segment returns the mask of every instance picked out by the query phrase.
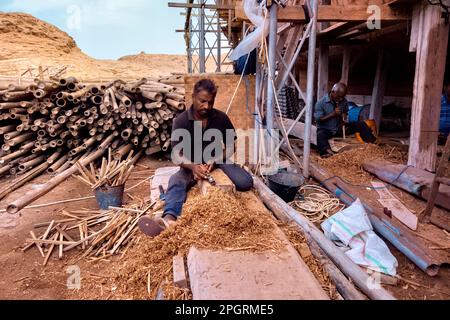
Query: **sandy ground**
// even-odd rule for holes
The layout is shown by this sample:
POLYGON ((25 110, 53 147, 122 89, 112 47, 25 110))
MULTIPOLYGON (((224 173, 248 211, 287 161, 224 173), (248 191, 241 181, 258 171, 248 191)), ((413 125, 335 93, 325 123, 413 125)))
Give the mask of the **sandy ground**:
MULTIPOLYGON (((66 282, 69 275, 66 271, 68 266, 77 265, 81 268, 81 277, 87 278, 97 274, 102 275, 112 267, 107 263, 90 263, 78 259, 78 250, 72 250, 60 260, 54 254, 50 259, 47 266, 43 267, 43 259, 35 247, 25 252, 20 251, 30 236, 29 232, 33 230, 39 234, 42 230, 33 229, 33 224, 50 221, 55 218, 58 211, 62 209, 71 210, 85 208, 97 210, 97 202, 93 199, 61 205, 54 205, 36 209, 25 209, 15 216, 4 213, 0 214, 0 299, 65 299, 69 297, 77 298, 77 294, 66 288, 66 282)), ((90 196, 90 192, 84 185, 74 178, 70 178, 49 193, 32 204, 42 204, 62 200, 90 196)), ((0 207, 4 208, 8 202, 14 199, 19 195, 49 180, 49 175, 42 175, 8 196, 0 202, 0 207)), ((140 163, 154 169, 163 166, 172 164, 163 158, 141 158, 140 163)), ((149 182, 146 182, 129 192, 133 197, 144 198, 149 196, 150 192, 149 182)), ((126 187, 132 186, 143 179, 128 180, 126 187)), ((144 169, 138 168, 134 171, 141 171, 140 177, 146 174, 144 169)), ((2 179, 1 185, 7 184, 10 179, 2 179)), ((125 204, 133 200, 126 196, 124 198, 125 204)))
MULTIPOLYGON (((79 250, 72 250, 59 261, 56 254, 51 257, 47 266, 43 267, 43 259, 35 247, 25 252, 20 251, 29 236, 29 231, 33 229, 33 224, 53 220, 58 211, 64 208, 68 210, 81 209, 96 209, 96 203, 94 199, 85 201, 44 207, 37 209, 24 209, 17 215, 11 216, 5 213, 0 215, 0 299, 122 299, 123 295, 115 295, 116 286, 113 275, 126 259, 126 254, 123 258, 119 255, 109 260, 91 263, 79 258, 79 250), (82 291, 68 289, 66 284, 69 276, 68 268, 75 265, 80 268, 82 291)), ((434 277, 429 277, 421 271, 403 255, 390 246, 392 253, 397 257, 399 264, 398 272, 401 277, 419 285, 400 281, 397 286, 384 286, 399 299, 450 299, 450 272, 448 268, 442 267, 438 276, 434 277)), ((82 197, 91 195, 79 181, 71 178, 32 204, 41 204, 66 199, 82 197)), ((0 202, 0 207, 4 208, 7 203, 27 191, 47 181, 49 177, 44 174, 7 197, 0 202)), ((165 158, 142 158, 139 162, 153 169, 162 166, 171 165, 165 158)), ((144 198, 149 195, 149 183, 145 183, 130 192, 133 197, 144 198)), ((135 184, 141 180, 132 180, 127 183, 127 187, 135 184)), ((125 203, 131 203, 130 197, 125 197, 125 203)), ((0 184, 5 185, 10 179, 4 179, 0 184)), ((138 172, 146 169, 139 168, 138 172)))
MULTIPOLYGON (((43 259, 35 247, 24 253, 20 250, 29 236, 29 231, 33 229, 33 224, 52 220, 58 211, 64 208, 68 210, 97 207, 94 199, 85 201, 44 207, 39 209, 25 209, 17 215, 0 214, 0 299, 61 299, 86 298, 81 293, 68 289, 66 283, 69 275, 66 271, 69 266, 78 265, 81 270, 82 283, 89 283, 89 297, 97 299, 116 299, 113 279, 109 277, 122 262, 118 256, 106 262, 90 263, 78 259, 78 253, 75 249, 60 260, 53 256, 46 267, 42 266, 43 259)), ((0 13, 0 75, 9 75, 16 76, 33 67, 34 73, 38 66, 49 67, 52 72, 67 66, 66 73, 82 79, 138 78, 145 76, 167 75, 173 72, 185 72, 186 68, 185 56, 139 54, 122 58, 118 61, 110 60, 95 60, 83 53, 70 36, 58 29, 29 15, 0 13)), ((415 285, 401 281, 398 286, 386 286, 398 299, 450 299, 450 272, 448 267, 442 267, 437 277, 429 277, 422 272, 403 255, 391 248, 400 265, 398 271, 401 277, 420 285, 415 285)), ((71 178, 34 203, 38 204, 90 195, 88 190, 78 181, 71 178)), ((48 180, 49 176, 44 174, 0 201, 0 208, 4 208, 8 202, 27 191, 48 180)), ((409 208, 420 208, 424 202, 394 188, 396 194, 409 208)), ((130 192, 131 196, 143 198, 149 196, 149 184, 145 183, 130 192)), ((152 168, 171 164, 165 160, 144 158, 140 162, 152 168)), ((9 182, 9 178, 0 180, 1 187, 9 182)), ((448 242, 446 234, 442 233, 438 238, 448 242)), ((139 181, 129 181, 127 186, 139 181)))

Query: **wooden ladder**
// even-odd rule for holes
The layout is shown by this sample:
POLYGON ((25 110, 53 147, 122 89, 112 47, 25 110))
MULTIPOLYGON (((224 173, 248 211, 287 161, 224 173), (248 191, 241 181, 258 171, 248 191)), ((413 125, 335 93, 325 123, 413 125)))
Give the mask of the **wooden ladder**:
POLYGON ((425 221, 429 221, 434 207, 436 198, 438 193, 440 184, 443 183, 447 184, 448 178, 447 180, 443 179, 444 171, 445 173, 446 164, 450 156, 450 134, 447 138, 437 170, 434 178, 432 183, 430 195, 429 195, 426 208, 419 216, 419 221, 423 222, 425 221))

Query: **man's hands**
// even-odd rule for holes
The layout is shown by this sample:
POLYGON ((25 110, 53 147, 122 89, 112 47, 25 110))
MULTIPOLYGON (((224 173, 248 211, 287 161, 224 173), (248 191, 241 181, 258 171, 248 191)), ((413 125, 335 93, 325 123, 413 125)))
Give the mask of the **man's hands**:
POLYGON ((214 163, 208 165, 206 164, 197 164, 193 166, 192 170, 194 177, 195 180, 198 180, 207 179, 209 174, 214 168, 214 163))
POLYGON ((338 116, 342 114, 342 113, 339 107, 336 107, 334 110, 335 115, 338 116))

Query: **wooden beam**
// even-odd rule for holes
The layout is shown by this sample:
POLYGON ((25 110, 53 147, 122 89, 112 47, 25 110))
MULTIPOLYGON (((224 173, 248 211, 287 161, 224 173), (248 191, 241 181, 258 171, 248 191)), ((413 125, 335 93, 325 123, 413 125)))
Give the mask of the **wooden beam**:
POLYGON ((420 26, 418 31, 415 76, 412 106, 412 114, 409 155, 408 160, 408 165, 434 172, 436 163, 437 139, 439 126, 440 108, 440 101, 442 86, 444 78, 449 28, 441 17, 441 7, 430 5, 420 5, 420 26))
POLYGON ((348 85, 349 70, 350 62, 351 49, 350 46, 346 45, 347 46, 344 46, 343 56, 342 65, 342 69, 340 82, 344 83, 344 84, 348 85))
MULTIPOLYGON (((372 16, 372 12, 367 12, 367 6, 355 5, 319 5, 318 16, 318 22, 334 21, 336 22, 357 21, 366 21, 372 16)), ((303 23, 307 22, 303 8, 300 6, 286 6, 288 7, 278 9, 278 22, 290 22, 303 23)), ((411 20, 411 8, 393 8, 383 5, 380 8, 380 21, 397 20, 411 20)), ((248 19, 244 12, 243 7, 238 4, 235 9, 236 18, 240 20, 244 20, 248 21, 248 19)))
POLYGON ((428 198, 427 205, 423 213, 419 217, 420 221, 426 221, 425 219, 430 216, 431 216, 439 191, 440 182, 440 178, 445 174, 446 167, 446 163, 447 163, 450 156, 450 136, 448 136, 445 146, 443 150, 441 158, 434 178, 431 186, 431 190, 428 198))
POLYGON ((329 70, 329 46, 325 45, 320 45, 318 55, 318 72, 317 99, 319 99, 323 96, 328 92, 329 70))
MULTIPOLYGON (((290 133, 290 135, 294 136, 301 139, 304 139, 304 133, 305 127, 304 123, 300 122, 297 122, 290 133)), ((311 143, 315 145, 317 145, 317 130, 316 126, 312 125, 311 128, 311 143)), ((294 122, 294 120, 285 118, 283 118, 283 122, 286 129, 290 128, 291 126, 294 122)), ((275 122, 275 126, 278 127, 278 126, 275 122)))
POLYGON ((178 255, 173 257, 173 281, 174 285, 180 288, 188 288, 188 284, 185 267, 184 263, 184 259, 183 255, 179 254, 178 255))
MULTIPOLYGON (((291 60, 292 60, 302 35, 302 33, 303 25, 296 25, 295 27, 290 30, 287 39, 286 44, 287 42, 286 51, 284 57, 286 64, 289 64, 291 60)), ((278 74, 275 80, 275 83, 278 88, 284 75, 286 71, 283 63, 279 63, 279 69, 278 74)), ((295 70, 291 70, 292 73, 295 70)))
POLYGON ((370 118, 375 120, 378 132, 380 127, 381 118, 383 102, 386 86, 388 68, 387 66, 386 55, 381 47, 378 52, 378 56, 377 67, 374 82, 372 94, 370 113, 370 118))
POLYGON ((176 8, 202 8, 202 5, 205 9, 222 10, 227 10, 234 9, 234 5, 221 5, 203 4, 205 5, 190 3, 179 3, 169 2, 167 7, 176 8))
POLYGON ((414 6, 412 16, 411 26, 410 37, 409 51, 412 52, 416 52, 417 48, 418 35, 421 21, 420 22, 421 12, 421 7, 417 5, 418 6, 414 6))

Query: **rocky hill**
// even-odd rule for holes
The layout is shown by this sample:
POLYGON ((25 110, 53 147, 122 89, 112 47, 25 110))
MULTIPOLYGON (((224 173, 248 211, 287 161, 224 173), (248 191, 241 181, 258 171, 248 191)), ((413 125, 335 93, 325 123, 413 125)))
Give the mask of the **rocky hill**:
POLYGON ((150 76, 168 75, 172 72, 182 73, 186 71, 186 59, 184 55, 149 54, 142 53, 124 57, 117 60, 97 60, 87 55, 80 50, 72 37, 56 27, 28 14, 20 13, 0 13, 0 75, 15 76, 19 75, 31 68, 36 73, 39 66, 45 68, 49 67, 51 72, 67 67, 66 73, 83 79, 99 79, 122 78, 126 79, 150 76))

